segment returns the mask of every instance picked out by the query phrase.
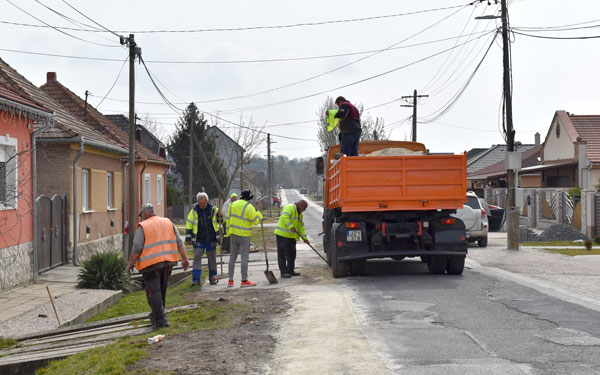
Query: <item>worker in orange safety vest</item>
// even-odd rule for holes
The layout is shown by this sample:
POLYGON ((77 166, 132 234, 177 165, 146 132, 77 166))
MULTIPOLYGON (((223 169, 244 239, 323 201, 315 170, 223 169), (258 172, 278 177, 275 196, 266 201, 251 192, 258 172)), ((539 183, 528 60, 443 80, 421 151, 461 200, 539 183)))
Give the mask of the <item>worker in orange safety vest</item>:
POLYGON ((169 326, 165 310, 165 304, 168 281, 173 266, 178 264, 178 252, 181 256, 183 269, 187 270, 189 264, 184 243, 176 227, 169 219, 156 216, 153 205, 146 202, 140 211, 141 220, 135 233, 131 255, 126 269, 129 274, 134 266, 142 273, 148 303, 151 308, 150 320, 154 328, 167 327, 169 326))

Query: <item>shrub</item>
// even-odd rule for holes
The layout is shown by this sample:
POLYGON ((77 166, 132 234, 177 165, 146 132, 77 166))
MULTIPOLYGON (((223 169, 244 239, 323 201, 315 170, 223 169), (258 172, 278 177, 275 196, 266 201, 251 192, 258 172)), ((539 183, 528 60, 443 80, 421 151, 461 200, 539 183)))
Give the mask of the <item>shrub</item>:
POLYGON ((596 236, 594 239, 594 241, 596 244, 600 244, 600 236, 596 236))
POLYGON ((90 289, 102 289, 119 290, 130 286, 133 282, 129 277, 125 271, 127 263, 121 253, 116 252, 95 253, 89 260, 84 262, 78 276, 78 287, 90 289))
POLYGON ((592 250, 592 241, 588 239, 589 240, 585 240, 584 245, 587 250, 590 251, 592 250))

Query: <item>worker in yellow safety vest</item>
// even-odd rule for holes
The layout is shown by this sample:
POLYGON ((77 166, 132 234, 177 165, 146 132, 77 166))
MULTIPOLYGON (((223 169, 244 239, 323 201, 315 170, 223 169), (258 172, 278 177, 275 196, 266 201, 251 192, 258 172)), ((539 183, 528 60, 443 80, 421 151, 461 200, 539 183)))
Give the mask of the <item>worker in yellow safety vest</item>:
POLYGON ((169 219, 156 216, 152 204, 146 203, 142 207, 139 214, 141 218, 134 237, 131 255, 126 269, 129 274, 135 266, 143 275, 147 299, 152 311, 150 315, 150 320, 154 328, 165 327, 169 326, 165 310, 166 293, 169 279, 172 269, 178 262, 178 252, 181 256, 183 269, 187 270, 189 263, 184 244, 175 225, 169 219))
POLYGON ((242 278, 241 287, 252 286, 256 286, 256 284, 248 280, 248 267, 250 240, 252 226, 260 224, 262 217, 262 213, 256 210, 251 203, 254 196, 250 190, 246 189, 240 194, 240 198, 229 205, 225 220, 227 229, 228 228, 226 236, 230 237, 230 250, 229 267, 228 271, 229 275, 228 287, 233 287, 234 283, 233 279, 236 261, 239 252, 241 255, 241 274, 242 278))
POLYGON ((275 231, 278 256, 278 263, 282 278, 289 278, 293 276, 300 276, 300 272, 295 272, 296 242, 300 237, 305 243, 310 244, 305 231, 302 212, 303 213, 309 205, 306 200, 301 200, 293 204, 289 204, 284 207, 281 214, 275 231))
POLYGON ((209 199, 207 193, 201 192, 196 195, 198 203, 190 210, 186 222, 186 243, 193 245, 194 251, 194 256, 192 266, 192 286, 200 286, 201 281, 202 261, 203 255, 205 251, 208 261, 208 267, 209 271, 208 280, 211 285, 215 285, 219 282, 216 278, 217 273, 216 254, 216 246, 218 241, 219 229, 219 222, 222 221, 218 208, 212 205, 208 201, 209 199))

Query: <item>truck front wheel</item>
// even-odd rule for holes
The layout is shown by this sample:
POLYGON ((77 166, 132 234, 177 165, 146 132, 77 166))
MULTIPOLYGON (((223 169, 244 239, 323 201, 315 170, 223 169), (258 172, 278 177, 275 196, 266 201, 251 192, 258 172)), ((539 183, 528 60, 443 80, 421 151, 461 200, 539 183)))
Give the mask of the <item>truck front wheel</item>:
POLYGON ((338 253, 339 249, 335 241, 335 233, 332 229, 331 236, 330 250, 331 258, 330 265, 331 263, 332 273, 334 278, 338 278, 347 276, 349 268, 348 262, 342 262, 338 260, 338 253))
POLYGON ((427 264, 429 273, 432 274, 441 274, 445 273, 448 261, 447 257, 443 256, 431 256, 429 259, 427 264))
POLYGON ((449 274, 456 275, 460 275, 463 273, 465 261, 465 257, 450 257, 448 261, 447 268, 446 267, 448 275, 449 274))

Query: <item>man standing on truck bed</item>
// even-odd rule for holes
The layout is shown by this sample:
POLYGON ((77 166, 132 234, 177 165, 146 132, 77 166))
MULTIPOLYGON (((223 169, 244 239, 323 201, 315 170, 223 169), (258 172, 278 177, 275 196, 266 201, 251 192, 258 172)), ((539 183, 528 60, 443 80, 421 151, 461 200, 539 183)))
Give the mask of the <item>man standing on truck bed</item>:
POLYGON ((278 256, 278 263, 282 278, 289 278, 293 276, 300 276, 300 273, 294 271, 296 254, 296 242, 300 237, 305 243, 309 243, 304 226, 302 213, 305 211, 308 205, 306 200, 301 200, 293 204, 289 204, 284 207, 281 214, 275 231, 278 256))
POLYGON ((359 141, 361 136, 362 131, 360 119, 360 114, 358 109, 346 99, 342 95, 336 98, 335 103, 339 109, 334 118, 340 118, 340 129, 342 137, 340 141, 341 153, 350 156, 358 156, 359 141))

